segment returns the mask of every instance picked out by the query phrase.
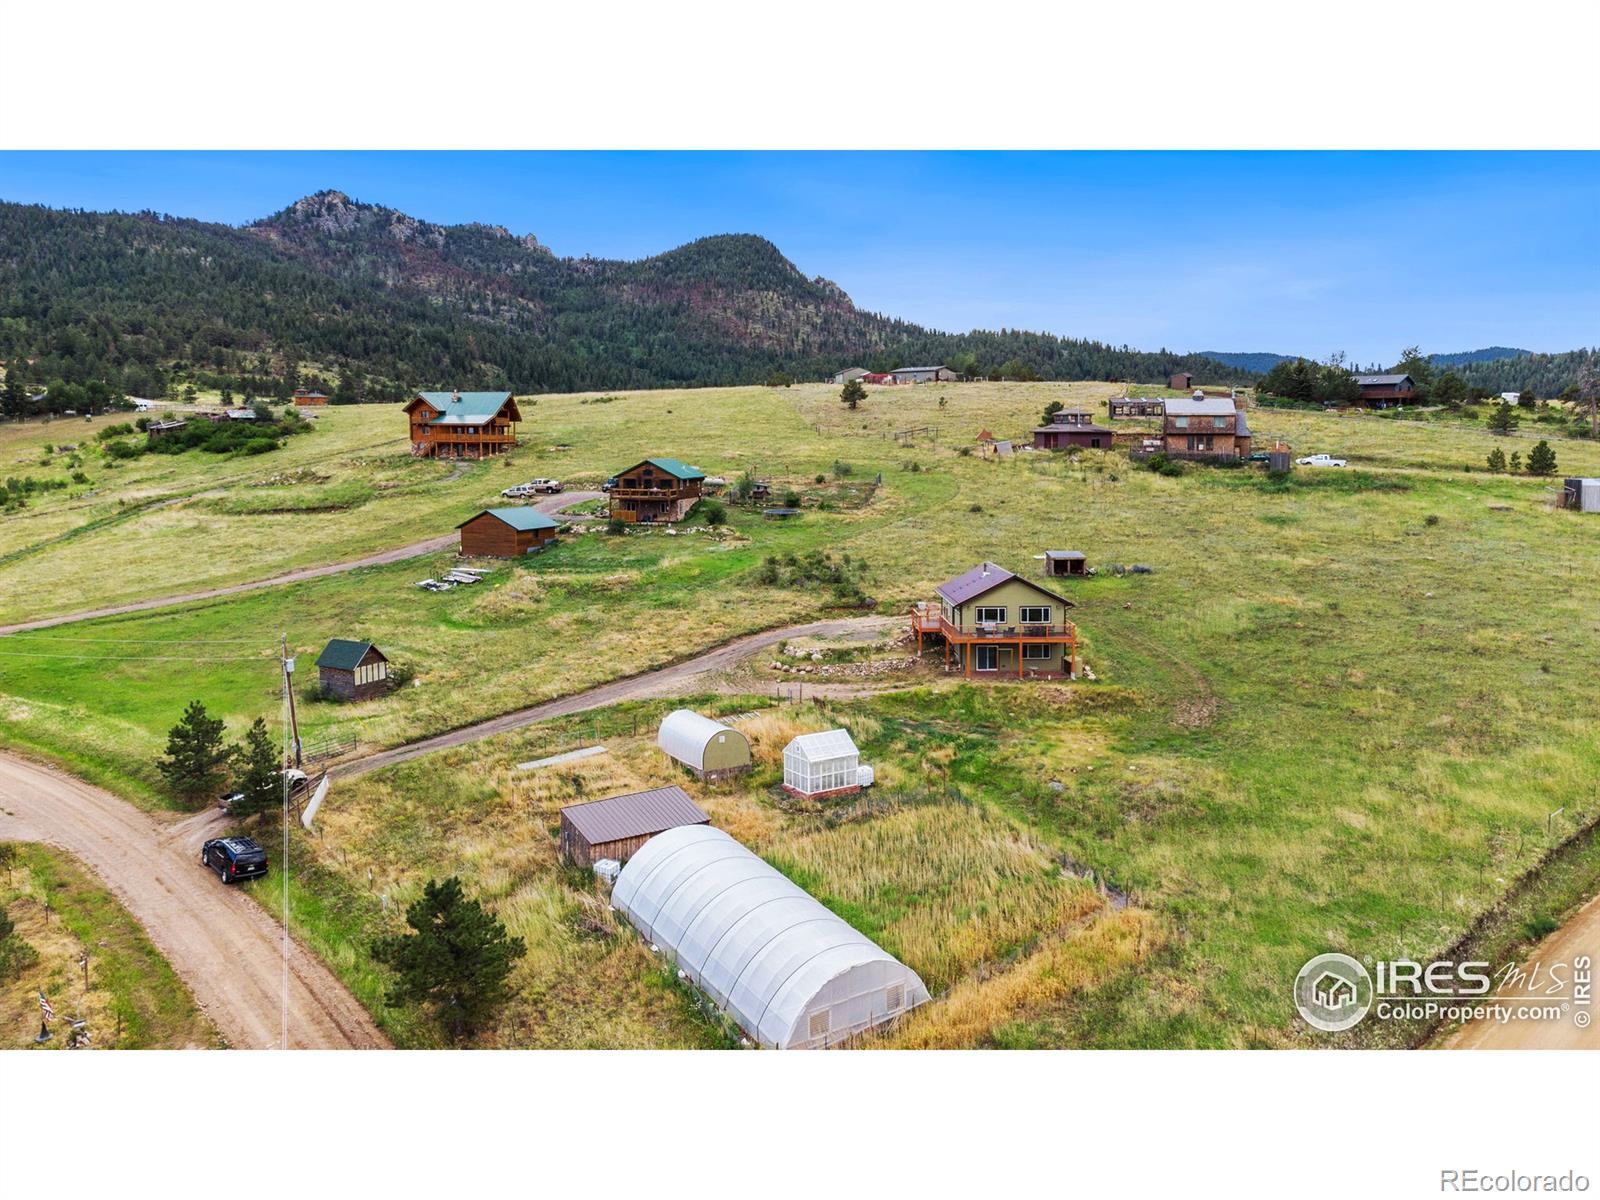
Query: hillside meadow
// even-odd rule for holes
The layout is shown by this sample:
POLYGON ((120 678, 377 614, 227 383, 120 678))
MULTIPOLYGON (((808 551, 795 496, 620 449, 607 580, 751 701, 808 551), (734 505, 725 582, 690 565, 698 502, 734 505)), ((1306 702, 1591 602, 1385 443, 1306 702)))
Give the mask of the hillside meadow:
MULTIPOLYGON (((273 648, 280 630, 304 654, 333 636, 368 636, 416 673, 414 685, 367 705, 303 705, 307 735, 358 734, 366 748, 395 744, 677 658, 754 629, 838 614, 826 587, 758 583, 764 557, 822 551, 867 563, 862 587, 890 614, 984 557, 1028 574, 1045 548, 1081 548, 1096 565, 1147 564, 1152 572, 1067 582, 1096 682, 1052 687, 908 677, 911 688, 829 704, 887 768, 884 808, 838 822, 785 811, 761 780, 727 792, 687 785, 727 827, 936 980, 942 1001, 890 1037, 911 1045, 1297 1045, 1287 988, 1301 962, 1321 950, 1420 957, 1445 946, 1544 852, 1552 839, 1593 817, 1600 762, 1592 673, 1600 643, 1600 525, 1550 506, 1549 481, 1484 473, 1491 435, 1464 429, 1280 411, 1251 413, 1256 438, 1349 457, 1347 471, 1190 470, 1173 479, 1099 452, 986 460, 960 453, 980 428, 1020 437, 1050 400, 1103 404, 1109 385, 943 385, 877 391, 853 414, 825 387, 538 398, 517 463, 406 487, 385 545, 419 539, 454 524, 501 475, 601 476, 648 453, 674 454, 730 478, 747 467, 810 494, 802 517, 778 524, 738 509, 722 535, 579 532, 532 561, 502 566, 482 585, 433 596, 410 585, 447 564, 447 555, 205 603, 0 640, 0 738, 58 760, 150 807, 166 804, 152 764, 184 703, 198 697, 239 731, 253 716, 278 714, 273 648), (1082 871, 1132 897, 1127 908, 1075 907, 1082 871), (921 845, 974 865, 899 873, 921 845), (864 507, 844 508, 842 482, 874 479, 884 480, 864 507)), ((719 1045, 718 1031, 625 934, 591 930, 587 884, 554 866, 551 813, 558 804, 664 780, 637 713, 615 755, 543 782, 511 769, 551 732, 528 729, 341 784, 297 888, 303 930, 368 1003, 381 1010, 382 974, 365 956, 366 939, 426 877, 460 872, 537 946, 495 1044, 719 1045), (365 878, 390 879, 388 910, 365 878)), ((218 510, 267 490, 242 482, 35 552, 36 567, 85 572, 90 547, 123 542, 134 556, 149 521, 210 504, 205 521, 227 529, 298 528, 288 515, 218 510)), ((382 490, 354 510, 316 514, 299 562, 330 561, 380 546, 361 516, 391 503, 382 490)), ((405 465, 352 452, 318 467, 333 483, 370 482, 405 465)), ((1562 473, 1600 473, 1600 446, 1557 442, 1562 473)), ((415 1013, 381 1013, 392 1034, 419 1045, 435 1036, 415 1013)), ((69 609, 119 598, 87 587, 54 597, 69 609)), ((329 410, 372 428, 392 410, 329 410)), ((345 437, 335 422, 296 442, 345 437)), ((717 701, 746 712, 761 695, 717 701)))

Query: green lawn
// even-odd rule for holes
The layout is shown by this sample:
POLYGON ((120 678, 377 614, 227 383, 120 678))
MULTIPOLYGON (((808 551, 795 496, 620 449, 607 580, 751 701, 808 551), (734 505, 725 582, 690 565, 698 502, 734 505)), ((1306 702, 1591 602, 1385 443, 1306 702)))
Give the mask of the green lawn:
MULTIPOLYGON (((412 540, 446 529, 501 475, 599 476, 648 453, 673 454, 731 478, 747 467, 821 497, 838 495, 835 460, 884 485, 863 509, 810 509, 793 524, 737 512, 727 537, 583 534, 476 587, 433 596, 410 587, 448 556, 178 609, 0 641, 0 739, 53 755, 150 806, 164 804, 151 763, 187 699, 200 697, 238 732, 257 713, 277 719, 272 647, 280 630, 304 653, 333 636, 367 636, 417 672, 417 686, 367 705, 302 707, 307 734, 357 731, 367 746, 394 744, 682 656, 740 632, 828 612, 826 592, 765 587, 752 578, 764 555, 824 549, 868 562, 867 591, 892 613, 983 557, 1029 573, 1043 549, 1081 548, 1096 565, 1147 563, 1153 572, 1069 583, 1096 682, 1059 690, 1000 683, 859 700, 840 709, 906 785, 935 769, 984 820, 1126 888, 1159 932, 1122 966, 1063 996, 1035 991, 997 1011, 979 1045, 1279 1045, 1296 1041, 1287 988, 1303 959, 1320 950, 1419 957, 1448 944, 1547 849, 1545 814, 1565 806, 1556 837, 1593 815, 1600 760, 1592 670, 1600 651, 1600 523, 1550 507, 1550 481, 1485 474, 1484 455, 1501 441, 1473 429, 1279 411, 1251 413, 1256 439, 1350 458, 1347 471, 1299 469, 1279 483, 1254 470, 1195 469, 1168 479, 1104 453, 983 460, 958 453, 981 428, 1020 437, 1050 400, 1104 402, 1111 385, 937 385, 875 393, 853 414, 825 387, 630 394, 606 405, 553 396, 529 406, 522 463, 407 491, 385 535, 383 491, 349 513, 211 515, 220 522, 316 522, 320 540, 293 547, 298 562, 412 540), (894 432, 934 428, 900 445, 894 432)), ((305 900, 335 910, 365 892, 365 866, 392 873, 399 888, 459 869, 533 932, 557 921, 528 993, 566 1014, 544 1044, 706 1044, 712 1033, 652 991, 605 1016, 605 991, 568 975, 585 965, 579 891, 552 873, 547 820, 508 824, 529 863, 482 861, 471 819, 510 823, 525 785, 509 768, 544 736, 533 731, 411 763, 340 789, 305 900)), ((780 864, 806 833, 757 789, 728 796, 724 814, 780 864)), ((988 948, 1002 960, 1065 952, 1042 908, 1023 906, 988 948)), ((872 930, 918 946, 902 894, 829 894, 872 930)), ((370 1002, 381 989, 355 933, 326 918, 322 946, 370 1002)), ((134 554, 148 527, 138 518, 37 554, 41 567, 125 539, 134 554)), ((650 966, 616 946, 598 952, 610 983, 644 986, 650 966)), ((1560 473, 1600 473, 1600 445, 1559 442, 1560 473)), ((263 564, 250 539, 225 570, 243 578, 263 564)), ((958 989, 979 977, 967 960, 933 970, 958 989)), ((618 784, 651 777, 647 738, 618 784)), ((426 1042, 408 1015, 389 1015, 392 1031, 426 1042)), ((516 1022, 495 1036, 515 1045, 539 1040, 516 1022)), ((53 605, 76 608, 109 598, 92 588, 53 605)), ((268 489, 239 488, 204 502, 233 504, 268 489)), ((824 830, 806 852, 832 862, 824 830)))

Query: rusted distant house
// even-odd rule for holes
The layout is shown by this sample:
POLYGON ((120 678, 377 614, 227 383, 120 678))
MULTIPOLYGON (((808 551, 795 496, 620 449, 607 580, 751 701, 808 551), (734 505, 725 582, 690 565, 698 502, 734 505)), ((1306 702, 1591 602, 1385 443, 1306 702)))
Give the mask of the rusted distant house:
POLYGON ((1052 414, 1050 424, 1033 429, 1033 447, 1038 450, 1062 450, 1074 447, 1089 449, 1108 449, 1112 446, 1114 431, 1095 423, 1093 413, 1083 409, 1063 409, 1052 414))
POLYGON ((369 699, 387 692, 391 686, 388 660, 371 642, 334 638, 328 643, 316 662, 319 675, 319 686, 324 693, 346 700, 357 701, 369 699))
POLYGON ((506 452, 518 444, 516 427, 522 416, 510 392, 456 392, 420 392, 404 407, 410 422, 412 453, 419 457, 433 457, 479 459, 506 452))
POLYGON ((872 372, 868 372, 862 376, 860 381, 864 384, 881 385, 886 385, 894 383, 894 377, 888 373, 872 372))
POLYGON ((1232 398, 1198 396, 1166 401, 1163 431, 1163 449, 1169 456, 1197 460, 1214 460, 1247 458, 1251 451, 1251 437, 1246 414, 1236 408, 1232 398))
POLYGON ((597 860, 608 859, 625 862, 656 834, 681 826, 709 824, 709 818, 679 786, 668 786, 565 807, 560 810, 559 849, 563 858, 579 867, 592 867, 597 860))
POLYGON ((460 532, 460 553, 465 556, 518 557, 538 550, 554 539, 559 526, 556 521, 533 507, 516 506, 484 510, 457 527, 460 532))
POLYGON ((297 406, 324 406, 330 403, 330 397, 326 394, 313 390, 298 387, 293 394, 293 403, 297 406))
POLYGON ((1172 390, 1185 391, 1191 389, 1193 376, 1187 372, 1173 372, 1169 378, 1169 386, 1172 390))
POLYGON ((1143 398, 1126 397, 1111 399, 1108 404, 1108 419, 1117 420, 1147 418, 1160 418, 1164 413, 1164 401, 1156 398, 1143 398))
POLYGON ((1358 375, 1354 377, 1360 392, 1360 404, 1372 407, 1381 408, 1415 402, 1416 382, 1407 374, 1376 374, 1358 375))
POLYGON ((149 440, 154 441, 168 434, 174 433, 186 427, 187 421, 182 418, 152 422, 147 426, 146 431, 149 440))
POLYGON ((656 457, 644 460, 619 473, 609 495, 609 514, 612 519, 630 523, 668 523, 682 520, 701 498, 704 473, 698 469, 671 458, 656 457))

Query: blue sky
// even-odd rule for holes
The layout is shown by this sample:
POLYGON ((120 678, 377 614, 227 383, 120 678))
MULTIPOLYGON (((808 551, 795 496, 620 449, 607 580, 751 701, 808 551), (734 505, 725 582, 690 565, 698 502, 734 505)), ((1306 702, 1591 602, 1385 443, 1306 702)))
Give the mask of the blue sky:
POLYGON ((210 152, 0 153, 0 199, 86 209, 155 210, 240 225, 311 192, 330 187, 437 222, 485 221, 537 236, 559 254, 638 258, 714 232, 752 232, 769 238, 806 273, 834 279, 863 307, 944 329, 1021 327, 1151 349, 1267 350, 1320 356, 1342 349, 1358 362, 1392 361, 1406 344, 1448 352, 1500 344, 1554 352, 1600 341, 1600 153, 803 153, 210 152))

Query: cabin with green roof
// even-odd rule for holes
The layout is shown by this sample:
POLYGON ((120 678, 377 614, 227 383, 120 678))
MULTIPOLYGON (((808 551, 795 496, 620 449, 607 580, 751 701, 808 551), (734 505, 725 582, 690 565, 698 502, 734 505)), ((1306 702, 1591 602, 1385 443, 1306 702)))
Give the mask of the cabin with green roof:
POLYGON ((556 521, 531 505, 483 510, 457 527, 461 536, 460 553, 465 556, 517 557, 538 551, 554 538, 559 527, 556 521))
POLYGON ((419 392, 405 408, 409 418, 412 453, 419 457, 435 457, 477 459, 506 452, 518 444, 516 426, 522 417, 510 392, 458 392, 419 392))
POLYGON ((327 645, 317 660, 320 690, 326 695, 349 701, 365 700, 384 694, 391 686, 388 660, 371 642, 334 638, 327 645))
POLYGON ((612 519, 630 523, 669 523, 682 520, 701 498, 704 472, 672 458, 652 456, 617 474, 610 492, 609 511, 612 519))

